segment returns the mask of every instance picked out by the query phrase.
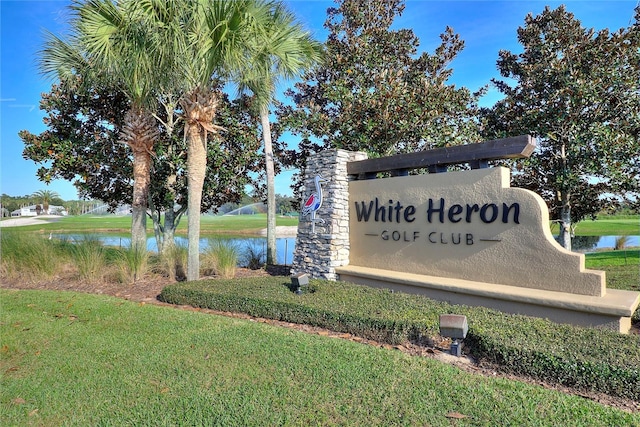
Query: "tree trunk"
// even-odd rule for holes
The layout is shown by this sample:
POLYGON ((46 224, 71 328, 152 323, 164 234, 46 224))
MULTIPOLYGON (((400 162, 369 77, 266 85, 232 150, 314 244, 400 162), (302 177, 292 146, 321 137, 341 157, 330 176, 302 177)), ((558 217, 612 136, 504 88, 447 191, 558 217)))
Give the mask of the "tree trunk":
POLYGON ((203 186, 206 172, 207 158, 207 131, 216 132, 213 123, 218 103, 218 94, 208 88, 202 87, 197 87, 181 98, 186 123, 185 130, 187 145, 188 213, 188 255, 187 280, 197 280, 199 276, 199 265, 200 212, 203 186))
POLYGON ((276 229, 276 215, 275 186, 274 182, 275 176, 274 161, 272 144, 270 123, 268 113, 268 107, 263 107, 260 112, 261 122, 263 133, 266 169, 267 191, 267 248, 266 261, 268 265, 273 265, 277 264, 276 229))
POLYGON ((161 211, 154 206, 150 197, 149 202, 149 206, 148 208, 151 214, 152 223, 154 231, 154 235, 156 240, 156 245, 158 249, 158 253, 163 253, 164 243, 162 233, 163 233, 161 219, 161 211))
POLYGON ((125 116, 125 122, 121 132, 120 141, 126 144, 133 150, 133 176, 132 221, 132 230, 131 249, 140 250, 146 251, 146 220, 150 182, 151 154, 153 147, 158 135, 155 119, 149 112, 139 107, 132 107, 125 116))
POLYGON ((561 162, 561 172, 562 180, 560 192, 561 211, 560 214, 560 225, 559 242, 566 250, 571 250, 571 214, 570 197, 569 192, 566 188, 567 183, 568 163, 565 142, 561 146, 560 158, 561 162))
POLYGON ((171 209, 166 209, 165 214, 164 220, 163 235, 163 254, 165 254, 171 249, 175 246, 175 230, 177 226, 175 219, 175 212, 172 207, 171 209))
POLYGON ((561 246, 568 250, 572 250, 571 243, 571 207, 569 201, 569 194, 566 192, 561 192, 561 202, 560 223, 559 242, 561 246))
POLYGON ((150 174, 151 157, 149 152, 145 150, 134 150, 133 155, 133 174, 134 178, 132 210, 132 229, 131 248, 135 250, 146 250, 146 230, 147 204, 150 174))
POLYGON ((203 186, 206 170, 206 142, 204 136, 204 132, 197 124, 189 125, 187 134, 188 150, 187 166, 188 186, 188 256, 187 279, 190 281, 199 279, 199 272, 200 264, 199 259, 200 213, 203 186))

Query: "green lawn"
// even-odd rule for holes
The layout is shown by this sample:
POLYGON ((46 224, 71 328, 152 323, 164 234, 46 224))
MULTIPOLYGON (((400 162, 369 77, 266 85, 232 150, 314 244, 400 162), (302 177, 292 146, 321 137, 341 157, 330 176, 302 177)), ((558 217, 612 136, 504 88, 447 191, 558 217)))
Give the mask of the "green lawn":
MULTIPOLYGON (((20 227, 26 231, 43 230, 41 231, 72 232, 106 231, 128 233, 130 229, 131 221, 130 216, 101 215, 103 216, 82 215, 76 216, 61 217, 55 221, 49 222, 33 226, 20 227)), ((230 233, 255 233, 261 229, 266 228, 266 214, 257 214, 253 215, 237 215, 221 216, 205 215, 201 216, 201 230, 203 234, 230 233)), ((594 221, 586 220, 579 223, 576 228, 576 235, 585 236, 612 235, 616 236, 625 235, 640 235, 640 216, 625 216, 621 217, 609 216, 602 216, 594 221)), ((277 225, 294 226, 298 225, 298 217, 277 216, 277 225)), ((187 221, 184 217, 178 228, 179 233, 186 234, 187 228, 187 221)), ((552 233, 558 233, 558 224, 551 224, 552 233)), ((153 225, 149 219, 148 224, 148 233, 153 233, 153 225)))
POLYGON ((383 426, 400 425, 465 426, 469 425, 620 426, 640 425, 640 416, 602 406, 585 399, 514 381, 468 374, 454 367, 427 358, 411 357, 400 352, 280 328, 260 323, 171 308, 138 304, 104 296, 50 291, 0 291, 2 310, 0 329, 0 424, 5 426, 52 425, 212 425, 229 426, 318 425, 383 426))
MULTIPOLYGON (((640 216, 635 216, 613 217, 603 216, 594 221, 590 220, 585 220, 578 223, 575 230, 575 234, 581 236, 590 236, 611 235, 615 236, 628 235, 640 235, 640 216)), ((552 232, 557 233, 558 229, 558 225, 552 225, 552 232)))
MULTIPOLYGON (((125 233, 130 232, 131 222, 131 216, 103 215, 99 216, 84 215, 80 216, 69 216, 57 218, 53 221, 42 221, 42 224, 27 226, 20 226, 20 230, 30 231, 59 232, 118 232, 125 233)), ((253 215, 237 215, 221 216, 205 215, 201 216, 201 234, 232 233, 256 233, 260 230, 266 228, 266 214, 257 214, 253 215)), ((298 226, 298 217, 292 217, 277 216, 276 221, 277 226, 298 226)), ((179 234, 187 234, 187 220, 184 216, 177 229, 179 234)), ((148 219, 147 224, 147 230, 150 236, 153 232, 153 223, 148 219)))
POLYGON ((625 250, 610 251, 587 254, 585 258, 585 267, 591 269, 598 269, 606 271, 607 287, 610 288, 636 291, 640 291, 640 250, 636 249, 629 249, 625 250))

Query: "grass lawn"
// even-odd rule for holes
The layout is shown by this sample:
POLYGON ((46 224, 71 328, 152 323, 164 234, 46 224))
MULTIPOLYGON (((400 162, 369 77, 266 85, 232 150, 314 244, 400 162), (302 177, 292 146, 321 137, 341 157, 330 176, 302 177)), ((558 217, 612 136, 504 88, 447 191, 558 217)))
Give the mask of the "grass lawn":
POLYGON ((426 358, 412 357, 396 351, 275 327, 260 323, 171 308, 134 303, 105 296, 51 291, 0 291, 2 314, 0 325, 0 425, 28 425, 239 425, 354 425, 379 426, 402 425, 484 425, 613 426, 640 425, 640 415, 608 408, 584 399, 514 381, 468 374, 454 367, 426 358))
POLYGON ((606 271, 607 287, 610 288, 636 291, 640 291, 640 250, 636 249, 629 249, 625 250, 610 251, 587 254, 585 258, 585 267, 591 269, 598 269, 606 271))
MULTIPOLYGON (((42 221, 42 224, 18 227, 22 230, 27 231, 60 232, 114 232, 129 233, 131 228, 131 216, 103 215, 99 216, 83 215, 62 217, 53 221, 42 221)), ((253 215, 237 215, 221 216, 205 215, 201 216, 201 234, 229 233, 244 234, 256 233, 267 226, 266 214, 257 214, 253 215)), ((293 217, 276 216, 276 226, 297 226, 299 218, 293 217)), ((187 231, 187 218, 183 217, 176 232, 186 235, 187 231)), ((148 219, 147 228, 149 235, 153 235, 153 223, 148 219)))
MULTIPOLYGON (((610 235, 614 236, 631 235, 640 235, 640 216, 626 216, 622 217, 608 216, 603 216, 594 221, 590 220, 585 220, 578 223, 574 234, 581 236, 595 236, 610 235)), ((551 229, 554 234, 557 234, 558 230, 557 224, 553 224, 551 229)))
MULTIPOLYGON (((60 217, 58 220, 37 225, 19 227, 27 232, 36 230, 60 232, 80 232, 103 231, 129 233, 132 219, 128 216, 102 215, 102 216, 83 215, 77 216, 60 217)), ((201 216, 201 230, 203 234, 230 233, 255 233, 261 229, 266 228, 266 214, 257 214, 253 215, 231 215, 219 216, 205 215, 201 216)), ((583 236, 614 235, 640 235, 640 216, 626 216, 622 217, 608 216, 603 216, 594 221, 588 220, 580 222, 576 228, 576 235, 583 236)), ((277 226, 296 226, 298 222, 298 217, 291 217, 277 216, 277 226)), ((187 221, 184 217, 178 228, 178 233, 187 234, 187 221)), ((148 219, 148 232, 151 236, 153 232, 152 223, 148 219)), ((552 233, 558 233, 558 224, 551 224, 552 233)))

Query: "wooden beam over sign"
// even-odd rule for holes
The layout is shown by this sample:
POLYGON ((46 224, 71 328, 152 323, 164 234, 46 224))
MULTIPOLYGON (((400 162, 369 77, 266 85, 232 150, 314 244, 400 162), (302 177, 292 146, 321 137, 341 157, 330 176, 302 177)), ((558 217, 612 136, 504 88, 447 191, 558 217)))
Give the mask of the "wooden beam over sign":
POLYGON ((427 168, 431 171, 438 172, 445 170, 447 165, 470 163, 472 168, 486 167, 487 161, 491 160, 521 158, 529 157, 535 149, 535 139, 529 135, 513 137, 472 144, 439 148, 412 153, 400 154, 392 156, 351 162, 347 163, 347 174, 352 175, 358 175, 362 174, 369 175, 381 172, 427 168))

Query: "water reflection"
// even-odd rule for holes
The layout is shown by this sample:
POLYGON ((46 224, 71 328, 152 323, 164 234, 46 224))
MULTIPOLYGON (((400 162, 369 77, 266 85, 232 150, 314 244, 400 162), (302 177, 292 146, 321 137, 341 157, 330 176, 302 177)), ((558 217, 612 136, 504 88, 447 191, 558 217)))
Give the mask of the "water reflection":
MULTIPOLYGON (((616 239, 620 236, 574 236, 572 239, 572 250, 579 252, 589 252, 598 249, 604 249, 608 248, 612 249, 615 247, 616 239)), ((636 247, 640 246, 640 236, 628 236, 625 247, 636 247)), ((555 236, 557 242, 560 236, 555 236)))
MULTIPOLYGON (((255 254, 259 254, 266 259, 266 237, 206 237, 200 238, 200 251, 203 252, 209 248, 212 241, 222 241, 226 244, 237 247, 241 259, 243 258, 243 254, 250 250, 255 254)), ((276 246, 277 260, 279 264, 291 265, 293 258, 293 254, 295 246, 295 237, 287 238, 276 238, 276 246)), ((100 241, 105 245, 126 248, 130 246, 131 239, 128 237, 112 235, 98 235, 92 234, 91 237, 100 241)), ((82 240, 87 236, 80 234, 58 234, 52 236, 58 239, 71 240, 82 240)), ((154 252, 158 251, 156 240, 153 236, 147 239, 147 250, 154 252)), ((187 237, 175 236, 175 241, 177 245, 186 247, 188 242, 187 237)))

